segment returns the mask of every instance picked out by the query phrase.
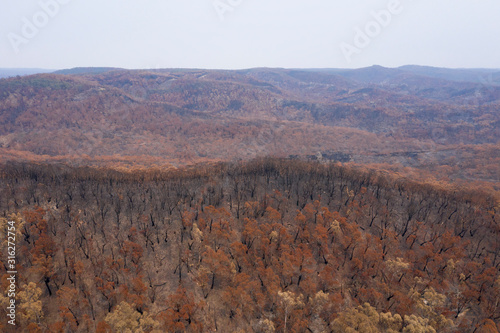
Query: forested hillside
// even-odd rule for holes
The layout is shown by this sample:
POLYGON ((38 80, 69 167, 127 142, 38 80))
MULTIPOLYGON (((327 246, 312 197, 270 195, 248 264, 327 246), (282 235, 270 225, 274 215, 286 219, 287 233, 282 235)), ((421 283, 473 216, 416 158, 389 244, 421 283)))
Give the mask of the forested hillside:
MULTIPOLYGON (((27 332, 393 332, 497 332, 500 328, 500 234, 498 201, 484 192, 441 188, 379 172, 370 172, 337 164, 275 159, 259 159, 248 162, 222 163, 165 171, 151 169, 132 172, 119 172, 115 169, 36 164, 10 163, 1 168, 0 197, 2 243, 10 225, 16 225, 18 294, 17 317, 20 326, 27 332)), ((2 291, 7 289, 6 244, 0 247, 2 291)), ((8 299, 3 293, 0 297, 2 312, 6 311, 8 299)), ((5 324, 0 330, 11 332, 5 324)))
POLYGON ((412 66, 389 68, 377 66, 353 70, 311 69, 188 70, 184 69, 130 70, 115 68, 81 68, 0 80, 0 247, 1 312, 5 320, 12 297, 8 293, 15 286, 17 331, 1 320, 1 332, 318 332, 395 332, 414 333, 455 332, 494 333, 500 331, 500 186, 500 72, 493 70, 457 70, 412 66))
POLYGON ((53 162, 121 168, 152 167, 171 168, 207 162, 249 160, 256 157, 269 156, 330 160, 360 164, 428 181, 473 182, 477 186, 498 190, 500 155, 499 143, 500 99, 499 74, 492 70, 450 70, 410 66, 392 69, 376 66, 357 70, 302 70, 262 68, 236 71, 163 69, 157 70, 128 70, 108 68, 85 68, 0 80, 0 156, 2 160, 53 162))

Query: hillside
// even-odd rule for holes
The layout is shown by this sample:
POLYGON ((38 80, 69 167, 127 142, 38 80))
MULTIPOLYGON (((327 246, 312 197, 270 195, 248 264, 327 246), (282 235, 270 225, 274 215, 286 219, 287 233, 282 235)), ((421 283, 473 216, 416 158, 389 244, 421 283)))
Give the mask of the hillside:
POLYGON ((386 68, 376 66, 354 70, 259 68, 235 71, 192 69, 125 70, 118 68, 79 68, 0 80, 0 238, 1 312, 8 319, 12 273, 16 279, 16 329, 0 319, 0 332, 74 333, 245 332, 274 333, 278 332, 493 333, 500 331, 500 89, 497 71, 414 67, 386 68))
MULTIPOLYGON (((477 191, 452 191, 374 172, 365 172, 337 165, 285 160, 265 159, 242 163, 180 169, 163 172, 156 170, 121 173, 116 170, 33 164, 10 164, 2 167, 0 178, 0 234, 5 241, 0 249, 0 276, 7 291, 7 229, 16 238, 17 315, 18 331, 0 320, 1 332, 197 332, 416 332, 498 332, 500 320, 500 250, 499 205, 494 198, 477 191)), ((4 319, 9 298, 0 293, 4 319)))
POLYGON ((449 181, 482 181, 484 186, 496 188, 499 178, 500 87, 496 80, 498 72, 482 70, 449 70, 410 66, 392 69, 376 66, 357 70, 326 70, 273 69, 261 68, 235 71, 219 70, 128 70, 108 68, 85 68, 0 80, 0 156, 3 161, 12 160, 61 161, 77 165, 100 165, 123 167, 157 166, 167 168, 203 162, 232 161, 270 155, 275 156, 330 160, 366 165, 380 169, 399 172, 412 177, 449 181))

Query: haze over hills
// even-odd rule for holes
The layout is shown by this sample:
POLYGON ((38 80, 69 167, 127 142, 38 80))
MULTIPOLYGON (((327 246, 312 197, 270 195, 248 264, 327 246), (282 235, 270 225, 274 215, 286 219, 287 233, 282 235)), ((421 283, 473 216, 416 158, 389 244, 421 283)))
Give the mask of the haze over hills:
POLYGON ((127 165, 182 165, 200 162, 246 159, 267 155, 318 158, 365 164, 384 164, 386 168, 401 171, 406 167, 451 179, 482 180, 496 183, 499 179, 500 95, 499 70, 446 69, 406 66, 394 69, 374 66, 355 70, 321 69, 313 70, 260 68, 244 70, 165 69, 149 70, 128 70, 113 68, 78 68, 24 77, 0 80, 0 147, 2 159, 63 160, 78 164, 123 163, 127 165))

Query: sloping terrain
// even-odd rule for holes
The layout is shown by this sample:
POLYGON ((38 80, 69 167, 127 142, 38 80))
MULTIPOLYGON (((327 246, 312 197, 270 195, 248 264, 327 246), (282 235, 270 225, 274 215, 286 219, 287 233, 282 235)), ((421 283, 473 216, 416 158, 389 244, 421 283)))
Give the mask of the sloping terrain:
POLYGON ((0 257, 0 314, 7 319, 11 270, 16 269, 16 327, 0 320, 1 332, 95 332, 104 333, 127 332, 360 332, 494 333, 500 331, 500 235, 499 218, 500 142, 500 92, 494 71, 436 69, 421 67, 384 68, 377 66, 355 70, 318 69, 182 70, 127 70, 112 68, 84 68, 0 80, 0 257), (491 75, 492 80, 473 80, 474 76, 491 75), (17 246, 12 260, 12 241, 17 246))
POLYGON ((146 166, 152 163, 163 166, 176 166, 201 162, 246 159, 267 155, 318 158, 363 164, 390 165, 394 171, 420 173, 421 177, 435 176, 447 180, 481 180, 495 184, 499 180, 500 88, 495 81, 467 81, 473 74, 495 76, 497 72, 452 70, 437 71, 426 68, 405 67, 392 69, 375 66, 357 70, 297 70, 261 68, 235 71, 217 70, 127 70, 108 68, 82 68, 32 76, 0 80, 0 156, 4 159, 33 159, 43 161, 70 161, 74 164, 88 164, 124 166, 146 166))
MULTIPOLYGON (((0 175, 0 235, 4 241, 0 251, 0 276, 7 291, 7 230, 16 237, 17 301, 17 328, 0 321, 1 332, 92 332, 107 333, 140 332, 154 333, 165 332, 303 332, 444 333, 497 332, 500 327, 500 229, 498 223, 499 205, 493 198, 476 191, 454 191, 371 172, 363 172, 347 167, 289 160, 264 159, 249 162, 190 168, 160 172, 156 170, 123 173, 103 168, 79 168, 20 163, 3 166, 0 175)), ((0 292, 1 313, 5 319, 9 296, 0 292)))

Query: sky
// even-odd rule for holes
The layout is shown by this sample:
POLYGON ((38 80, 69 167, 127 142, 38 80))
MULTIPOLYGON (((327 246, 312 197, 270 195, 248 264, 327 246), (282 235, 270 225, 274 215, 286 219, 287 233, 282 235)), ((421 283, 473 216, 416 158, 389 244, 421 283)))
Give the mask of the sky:
POLYGON ((238 69, 260 67, 307 68, 357 68, 375 65, 394 67, 410 64, 454 68, 500 68, 500 0, 240 0, 0 0, 0 68, 38 68, 57 69, 77 67, 170 68, 238 69))

